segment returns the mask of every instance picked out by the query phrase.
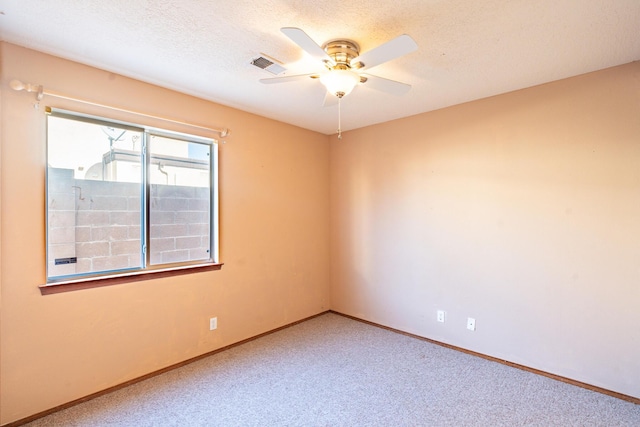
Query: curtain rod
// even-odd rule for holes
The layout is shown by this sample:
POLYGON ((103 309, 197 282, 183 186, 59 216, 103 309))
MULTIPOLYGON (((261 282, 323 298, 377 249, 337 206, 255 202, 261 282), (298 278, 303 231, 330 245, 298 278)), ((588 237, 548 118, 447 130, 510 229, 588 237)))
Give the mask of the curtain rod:
POLYGON ((90 105, 109 109, 145 117, 187 126, 204 130, 211 131, 218 133, 222 139, 230 135, 230 131, 227 127, 221 129, 202 126, 182 121, 167 118, 148 114, 98 103, 57 93, 50 91, 45 91, 42 85, 35 85, 27 83, 24 83, 18 80, 12 80, 10 83, 10 87, 14 90, 19 91, 24 90, 27 92, 35 93, 38 101, 42 100, 45 95, 78 102, 90 105))

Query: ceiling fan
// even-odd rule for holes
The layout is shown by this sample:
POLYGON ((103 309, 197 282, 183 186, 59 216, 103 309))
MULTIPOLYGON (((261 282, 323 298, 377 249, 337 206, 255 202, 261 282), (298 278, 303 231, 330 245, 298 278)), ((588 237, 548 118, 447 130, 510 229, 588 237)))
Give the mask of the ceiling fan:
MULTIPOLYGON (((365 73, 364 71, 417 50, 418 46, 410 36, 403 34, 373 49, 361 54, 359 45, 354 41, 347 39, 332 39, 320 46, 301 29, 293 27, 285 27, 280 30, 289 38, 315 59, 321 62, 325 69, 321 72, 308 74, 302 74, 264 79, 260 79, 261 83, 267 84, 288 82, 308 78, 317 79, 327 88, 327 95, 325 99, 325 105, 331 104, 331 100, 337 99, 340 107, 340 100, 347 95, 359 84, 366 84, 367 87, 400 96, 410 90, 411 85, 365 73)), ((339 121, 338 137, 341 138, 340 123, 340 112, 339 121)))
POLYGON ((361 54, 359 45, 354 41, 346 39, 333 39, 320 46, 301 29, 293 27, 285 27, 280 30, 305 51, 324 65, 325 69, 322 73, 305 74, 263 79, 259 81, 266 84, 287 82, 306 78, 319 79, 326 87, 330 95, 341 98, 349 94, 357 84, 365 84, 369 87, 396 95, 402 95, 412 87, 407 84, 363 73, 364 71, 417 50, 418 46, 412 38, 405 34, 397 37, 373 49, 361 54))

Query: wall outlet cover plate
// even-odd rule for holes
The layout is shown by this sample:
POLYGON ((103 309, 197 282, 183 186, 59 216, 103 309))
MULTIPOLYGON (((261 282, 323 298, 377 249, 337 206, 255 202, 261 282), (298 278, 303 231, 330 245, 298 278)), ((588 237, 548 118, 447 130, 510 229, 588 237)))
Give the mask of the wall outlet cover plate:
POLYGON ((467 323, 467 329, 473 331, 475 331, 476 327, 475 319, 473 318, 468 318, 467 323))

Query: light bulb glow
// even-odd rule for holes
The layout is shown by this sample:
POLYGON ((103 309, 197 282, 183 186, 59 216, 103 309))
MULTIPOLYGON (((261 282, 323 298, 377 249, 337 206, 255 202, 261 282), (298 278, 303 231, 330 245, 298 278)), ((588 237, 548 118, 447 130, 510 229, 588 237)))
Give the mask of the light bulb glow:
POLYGON ((360 76, 356 73, 350 70, 345 70, 337 69, 335 70, 331 70, 320 77, 320 81, 327 89, 330 93, 340 98, 348 94, 352 91, 356 84, 360 82, 360 76))

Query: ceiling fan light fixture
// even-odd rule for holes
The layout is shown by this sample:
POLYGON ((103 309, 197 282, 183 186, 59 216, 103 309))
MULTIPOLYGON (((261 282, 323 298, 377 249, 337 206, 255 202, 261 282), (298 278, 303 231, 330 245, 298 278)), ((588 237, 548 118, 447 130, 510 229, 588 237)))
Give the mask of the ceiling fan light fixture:
POLYGON ((341 98, 349 94, 360 81, 360 76, 355 72, 348 69, 333 69, 319 77, 321 82, 331 94, 341 98))

